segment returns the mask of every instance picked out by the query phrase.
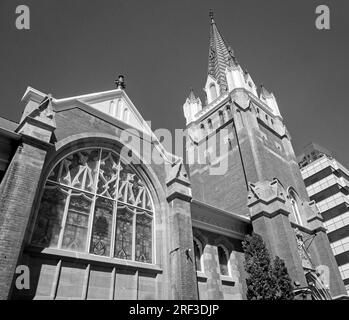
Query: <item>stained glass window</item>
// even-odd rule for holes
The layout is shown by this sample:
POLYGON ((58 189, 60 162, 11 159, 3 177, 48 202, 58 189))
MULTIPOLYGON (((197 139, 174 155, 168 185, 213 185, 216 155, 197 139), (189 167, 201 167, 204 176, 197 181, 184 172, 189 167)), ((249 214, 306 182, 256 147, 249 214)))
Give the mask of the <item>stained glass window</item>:
POLYGON ((38 215, 36 228, 32 239, 32 243, 44 246, 56 247, 58 243, 59 236, 61 229, 61 224, 65 207, 68 191, 58 186, 47 184, 44 190, 38 215))
POLYGON ((136 218, 136 251, 135 260, 143 262, 148 262, 152 260, 152 254, 150 237, 152 233, 152 217, 145 213, 143 214, 138 214, 136 218))
POLYGON ((94 148, 80 150, 69 155, 58 163, 50 173, 45 186, 38 213, 36 224, 32 238, 32 244, 47 247, 53 247, 73 251, 88 252, 92 254, 149 263, 153 263, 153 207, 149 192, 140 176, 132 166, 124 163, 118 154, 106 149, 94 148))
POLYGON ((70 249, 74 251, 84 251, 86 247, 86 239, 92 199, 93 198, 83 193, 79 193, 71 192, 70 201, 64 230, 62 248, 66 249, 70 249))
POLYGON ((93 253, 99 255, 109 256, 110 252, 111 239, 112 229, 112 221, 114 208, 114 204, 112 200, 98 197, 95 204, 93 225, 92 230, 92 236, 90 249, 90 253, 93 253))
POLYGON ((116 227, 117 225, 116 238, 115 253, 115 257, 125 259, 131 259, 132 257, 133 225, 134 216, 133 212, 125 206, 118 210, 117 216, 117 220, 116 227))

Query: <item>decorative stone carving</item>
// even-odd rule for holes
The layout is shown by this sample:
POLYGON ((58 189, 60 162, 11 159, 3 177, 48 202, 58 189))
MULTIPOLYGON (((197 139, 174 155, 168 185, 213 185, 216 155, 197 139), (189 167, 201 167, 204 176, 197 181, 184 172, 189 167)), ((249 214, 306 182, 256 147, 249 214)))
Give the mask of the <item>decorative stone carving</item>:
POLYGON ((298 228, 295 228, 295 233, 298 250, 302 263, 303 268, 310 269, 314 269, 311 261, 311 257, 310 254, 305 246, 303 238, 303 235, 298 228))

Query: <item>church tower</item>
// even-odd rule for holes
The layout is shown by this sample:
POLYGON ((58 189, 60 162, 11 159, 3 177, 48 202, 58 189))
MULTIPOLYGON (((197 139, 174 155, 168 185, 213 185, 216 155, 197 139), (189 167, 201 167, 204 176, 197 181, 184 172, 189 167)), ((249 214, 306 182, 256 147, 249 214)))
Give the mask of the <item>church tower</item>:
POLYGON ((213 16, 210 11, 210 26, 209 53, 207 77, 204 88, 205 98, 204 103, 191 90, 183 106, 186 123, 186 146, 193 199, 232 214, 244 216, 250 219, 254 231, 262 236, 272 255, 281 257, 285 262, 291 277, 298 285, 305 286, 319 266, 326 266, 330 271, 330 289, 333 296, 339 295, 345 292, 336 263, 331 251, 321 217, 314 202, 310 202, 305 188, 292 145, 290 135, 285 125, 274 94, 262 85, 257 87, 250 74, 237 59, 235 53, 225 40, 219 30, 213 16))
POLYGON ((247 195, 250 183, 277 178, 284 187, 293 190, 300 202, 309 201, 298 166, 292 146, 291 139, 279 110, 274 94, 270 92, 262 85, 258 88, 247 70, 239 63, 233 50, 226 42, 219 30, 211 12, 210 19, 209 55, 207 77, 204 89, 206 99, 204 104, 191 90, 183 107, 187 125, 187 156, 190 162, 190 174, 195 198, 212 205, 244 215, 248 214, 246 203, 247 195), (217 169, 220 164, 221 170, 217 169))

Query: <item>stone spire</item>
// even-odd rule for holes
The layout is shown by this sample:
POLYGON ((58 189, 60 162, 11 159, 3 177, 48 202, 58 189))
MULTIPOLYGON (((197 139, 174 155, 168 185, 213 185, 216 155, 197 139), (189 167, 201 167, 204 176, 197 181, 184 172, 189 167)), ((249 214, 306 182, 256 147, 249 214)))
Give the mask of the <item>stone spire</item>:
POLYGON ((188 98, 190 102, 195 102, 197 98, 195 96, 193 88, 190 88, 190 90, 188 98))
POLYGON ((208 74, 214 77, 217 81, 221 89, 221 92, 224 92, 227 88, 227 82, 225 72, 226 67, 230 66, 236 61, 235 56, 233 51, 226 43, 219 31, 214 20, 212 9, 209 14, 211 23, 210 30, 209 52, 208 69, 208 74))

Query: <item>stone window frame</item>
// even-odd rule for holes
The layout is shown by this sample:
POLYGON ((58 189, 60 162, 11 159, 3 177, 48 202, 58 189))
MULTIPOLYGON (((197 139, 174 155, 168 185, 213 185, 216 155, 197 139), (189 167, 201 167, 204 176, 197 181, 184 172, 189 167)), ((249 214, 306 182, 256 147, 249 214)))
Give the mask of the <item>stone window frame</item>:
MULTIPOLYGON (((86 243, 85 250, 81 251, 75 251, 59 247, 43 247, 36 244, 32 244, 32 238, 34 234, 40 207, 42 197, 47 182, 51 183, 48 178, 56 167, 58 165, 65 159, 71 155, 80 151, 97 149, 95 150, 100 150, 98 162, 100 162, 102 153, 104 151, 109 151, 119 156, 119 162, 122 160, 126 162, 121 155, 121 150, 106 146, 100 146, 92 144, 91 145, 72 150, 55 159, 54 163, 44 181, 44 185, 42 188, 37 207, 35 210, 35 219, 33 222, 33 227, 30 233, 28 241, 31 246, 50 249, 57 251, 67 252, 68 255, 71 252, 77 255, 84 255, 97 258, 100 257, 104 259, 108 259, 117 263, 117 261, 128 263, 155 265, 157 260, 156 253, 156 239, 155 220, 156 214, 155 205, 152 192, 147 185, 150 181, 145 177, 143 172, 133 165, 129 164, 133 172, 137 174, 137 175, 144 184, 145 189, 148 194, 151 204, 152 210, 152 242, 151 246, 152 254, 152 261, 150 262, 137 261, 133 255, 132 259, 125 259, 114 257, 114 250, 110 250, 109 256, 100 256, 90 252, 90 244, 92 237, 93 220, 95 214, 94 209, 95 203, 90 209, 90 214, 88 224, 88 230, 86 238, 86 243)), ((111 248, 115 249, 116 225, 116 212, 113 212, 111 242, 115 243, 111 248)), ((88 191, 84 191, 73 187, 58 183, 57 182, 57 187, 61 186, 63 188, 75 190, 76 192, 89 193, 88 191)), ((135 246, 136 234, 132 235, 133 246, 135 246)), ((63 226, 58 237, 63 237, 64 229, 63 226)), ((63 217, 67 215, 68 205, 64 210, 63 217)), ((94 202, 96 202, 97 196, 97 189, 94 193, 95 197, 94 202)), ((119 203, 119 199, 112 199, 116 204, 119 203)), ((96 179, 98 182, 98 173, 96 173, 96 179)), ((62 224, 66 221, 62 217, 62 224)), ((134 219, 136 222, 136 214, 134 214, 134 219)), ((133 227, 133 233, 136 230, 133 227)), ((136 207, 137 206, 130 206, 136 208, 136 207)), ((144 211, 148 211, 145 208, 144 211)))
POLYGON ((232 271, 230 257, 229 251, 226 247, 226 246, 220 243, 220 244, 217 245, 218 262, 219 266, 220 275, 224 277, 232 277, 232 271), (220 265, 219 256, 218 248, 221 248, 226 256, 227 261, 227 265, 228 273, 227 275, 222 274, 220 269, 220 265))
POLYGON ((303 224, 301 216, 299 207, 300 201, 298 194, 293 187, 289 187, 287 191, 288 196, 290 200, 291 207, 293 216, 294 216, 295 220, 298 225, 303 226, 303 224))
POLYGON ((196 266, 195 246, 195 244, 196 244, 199 250, 200 256, 200 266, 201 270, 197 270, 196 268, 196 272, 204 273, 205 271, 203 257, 203 251, 204 247, 203 244, 197 237, 193 236, 194 253, 195 265, 196 266))

